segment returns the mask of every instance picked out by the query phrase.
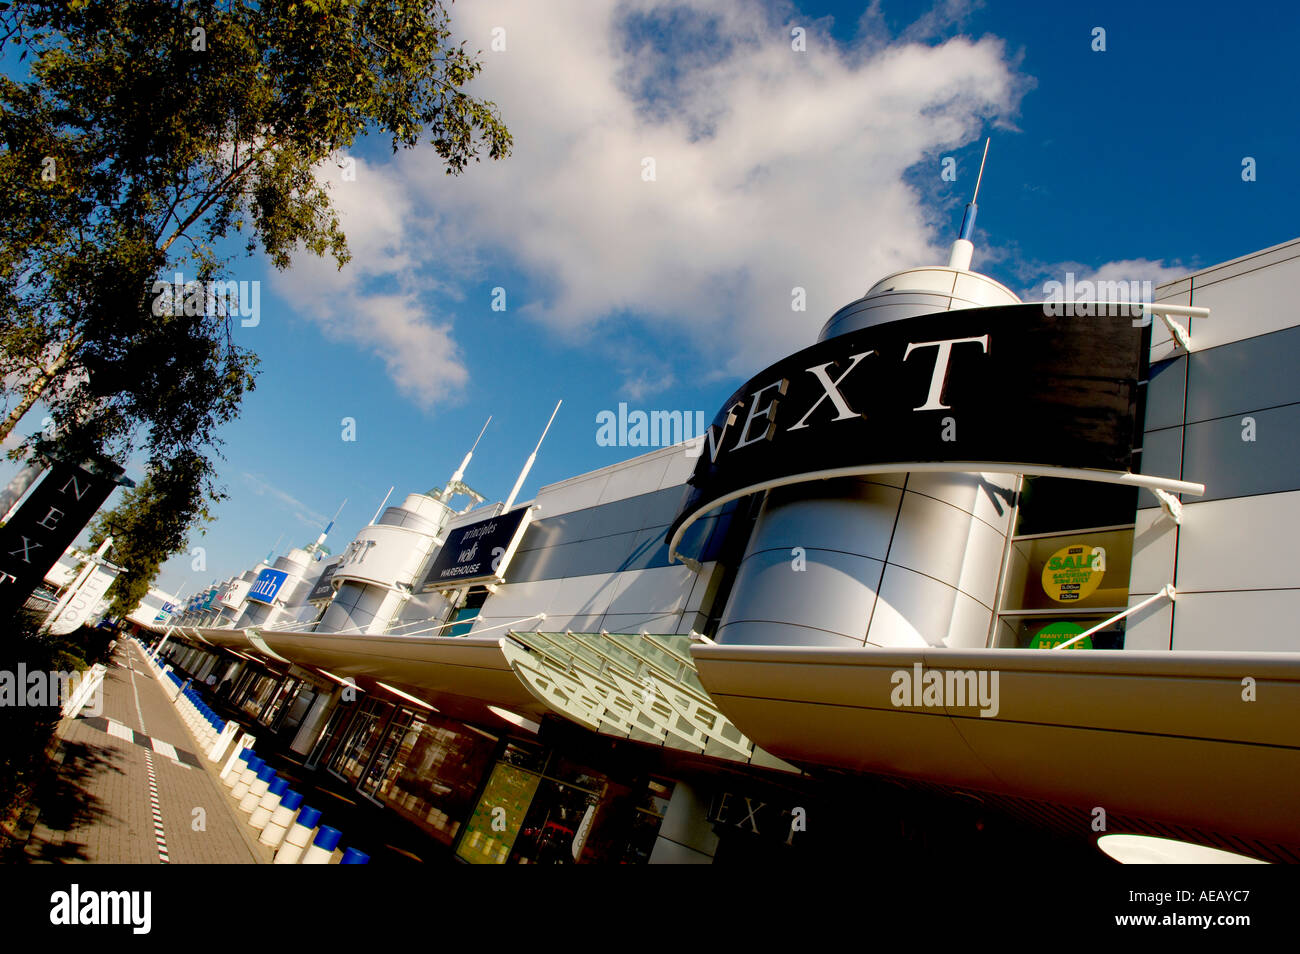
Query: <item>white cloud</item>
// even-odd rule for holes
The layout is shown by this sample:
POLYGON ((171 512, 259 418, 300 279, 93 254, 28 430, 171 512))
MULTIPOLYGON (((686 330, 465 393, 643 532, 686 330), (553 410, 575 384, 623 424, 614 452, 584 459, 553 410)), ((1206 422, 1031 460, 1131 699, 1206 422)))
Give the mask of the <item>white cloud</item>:
MULTIPOLYGON (((1022 290, 1019 294, 1026 301, 1043 300, 1048 294, 1043 283, 1056 281, 1069 288, 1068 276, 1072 274, 1075 288, 1086 281, 1089 289, 1095 289, 1097 282, 1124 282, 1130 292, 1123 300, 1142 300, 1160 284, 1183 277, 1192 270, 1178 262, 1171 264, 1149 259, 1126 259, 1107 262, 1095 267, 1075 262, 1058 263, 1054 265, 1029 267, 1025 273, 1042 276, 1044 282, 1022 290), (1134 295, 1132 283, 1137 283, 1138 294, 1134 295), (1147 289, 1141 286, 1145 282, 1151 283, 1147 289)), ((1075 300, 1093 296, 1090 290, 1074 294, 1075 300)))
MULTIPOLYGON (((879 18, 864 17, 856 44, 844 49, 828 36, 826 21, 813 21, 789 7, 746 0, 689 0, 669 5, 642 0, 609 5, 580 0, 487 0, 452 7, 453 30, 486 64, 470 92, 498 103, 516 144, 510 159, 476 165, 451 178, 427 149, 405 152, 382 164, 357 162, 356 182, 341 182, 338 167, 321 167, 331 178, 355 260, 341 272, 306 255, 284 279, 283 289, 330 337, 359 343, 381 358, 397 388, 422 407, 457 396, 469 378, 452 334, 454 317, 429 305, 433 293, 451 294, 467 274, 509 287, 478 262, 479 254, 521 268, 533 300, 509 286, 512 315, 536 321, 575 346, 597 346, 650 331, 683 350, 647 373, 632 353, 623 377, 626 394, 651 394, 653 381, 699 379, 700 374, 746 374, 774 357, 812 343, 824 319, 892 270, 947 259, 922 196, 903 181, 908 168, 977 138, 987 123, 1010 122, 1024 87, 996 38, 887 44, 879 18), (691 348, 726 356, 705 359, 689 375, 681 363, 691 348), (806 29, 806 53, 791 49, 791 25, 806 29), (806 288, 807 311, 791 311, 792 288, 806 288), (491 51, 496 27, 506 29, 506 51, 491 51), (654 158, 655 182, 642 181, 643 158, 654 158)), ((923 40, 963 17, 968 4, 944 0, 904 35, 923 40)))
POLYGON ((1153 286, 1182 277, 1189 273, 1190 269, 1177 263, 1170 265, 1157 261, 1146 259, 1129 259, 1109 262, 1082 277, 1095 282, 1100 281, 1150 281, 1153 286))
MULTIPOLYGON (((335 162, 321 164, 317 174, 328 183, 353 259, 340 271, 331 259, 300 254, 291 269, 274 279, 278 294, 294 304, 296 314, 318 325, 329 339, 360 345, 383 361, 390 378, 402 394, 424 409, 458 393, 469 378, 451 334, 451 318, 437 313, 433 296, 459 297, 455 289, 425 276, 419 269, 434 254, 443 261, 454 260, 451 251, 431 241, 438 223, 415 206, 392 168, 355 157, 356 180, 344 181, 335 162)), ((459 263, 463 268, 468 260, 462 254, 459 263)))
POLYGON ((791 50, 789 18, 752 2, 686 2, 655 29, 628 34, 622 28, 661 9, 647 0, 608 8, 579 0, 513 1, 456 6, 457 34, 482 45, 485 66, 473 92, 498 102, 515 139, 514 156, 453 180, 407 159, 403 168, 427 203, 455 221, 457 231, 476 245, 505 249, 546 290, 523 313, 574 337, 635 314, 706 346, 730 339, 731 370, 746 373, 762 361, 812 342, 822 322, 887 272, 947 257, 937 244, 921 197, 902 180, 909 166, 977 137, 986 122, 1011 116, 1021 88, 998 41, 955 38, 936 46, 917 43, 887 48, 870 57, 839 49, 817 24, 808 24, 807 53, 791 50), (791 289, 807 288, 808 311, 791 312, 791 289), (506 28, 507 51, 490 52, 491 29, 506 28), (654 158, 656 182, 642 181, 642 159, 654 158))

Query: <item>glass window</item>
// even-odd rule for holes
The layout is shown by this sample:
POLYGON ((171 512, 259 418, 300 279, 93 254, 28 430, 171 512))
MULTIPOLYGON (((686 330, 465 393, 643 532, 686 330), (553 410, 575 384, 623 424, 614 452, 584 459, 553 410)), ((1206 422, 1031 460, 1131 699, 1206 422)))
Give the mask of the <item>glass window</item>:
POLYGON ((372 754, 380 736, 380 730, 393 707, 377 699, 369 699, 361 707, 349 728, 346 741, 340 746, 330 763, 329 770, 355 786, 360 780, 361 774, 372 754))
POLYGON ((376 750, 376 754, 358 788, 361 793, 373 798, 392 765, 394 757, 398 750, 414 720, 414 713, 405 709, 398 709, 389 720, 376 750))
POLYGON ((458 856, 473 863, 558 864, 589 863, 646 863, 649 859, 674 787, 672 782, 654 779, 625 784, 556 754, 542 775, 499 760, 457 847, 458 856))
POLYGON ((302 682, 291 702, 283 707, 281 719, 275 727, 276 732, 283 732, 296 731, 300 725, 316 699, 318 694, 302 682))
MULTIPOLYGON (((1016 513, 1016 535, 1009 546, 1001 588, 1001 606, 992 642, 995 647, 1049 649, 1087 631, 1127 608, 1136 508, 1136 489, 1098 483, 1045 477, 1025 478, 1016 513)), ((1076 643, 1069 648, 1124 648, 1124 619, 1076 643)))
POLYGON ((251 684, 241 706, 243 711, 256 718, 279 685, 279 680, 271 676, 259 675, 251 684))
POLYGON ((400 734, 400 740, 382 775, 373 771, 368 778, 379 781, 371 793, 399 814, 414 822, 445 844, 451 846, 474 805, 475 796, 492 764, 497 739, 429 713, 408 723, 400 734))
POLYGON ((499 760, 540 774, 546 762, 547 752, 541 746, 511 739, 499 760))
POLYGON ((268 726, 273 726, 284 705, 293 698, 301 684, 298 680, 289 677, 281 683, 269 702, 260 714, 259 721, 268 726))
POLYGON ((1013 541, 1004 587, 1003 612, 1035 610, 1058 612, 1091 609, 1106 609, 1116 612, 1126 607, 1132 557, 1133 529, 1084 531, 1013 541))
POLYGON ((582 856, 596 814, 600 808, 604 791, 593 792, 549 779, 543 779, 538 787, 513 846, 509 862, 521 864, 573 864, 582 856))
POLYGON ((457 855, 464 860, 476 864, 501 864, 506 862, 541 780, 540 776, 505 762, 497 762, 457 847, 457 855))
POLYGON ((1022 536, 1073 531, 1080 528, 1131 525, 1135 521, 1137 505, 1137 488, 1113 484, 1048 477, 1027 477, 1023 482, 1018 505, 1016 534, 1022 536))
POLYGON ((626 864, 645 864, 649 862, 674 786, 673 782, 650 779, 634 811, 619 862, 626 864))
POLYGON ((474 620, 480 613, 480 607, 464 607, 456 611, 451 621, 454 625, 447 627, 444 635, 454 637, 466 636, 470 631, 474 620))
POLYGON ((345 729, 356 709, 355 703, 344 703, 340 702, 331 714, 325 729, 316 742, 306 764, 307 768, 314 768, 323 761, 328 766, 334 750, 342 737, 345 729))
MULTIPOLYGON (((998 646, 1009 648, 1030 648, 1049 649, 1091 629, 1114 614, 1083 615, 1025 616, 1020 617, 1005 615, 1001 618, 998 646)), ((1092 649, 1123 649, 1126 619, 1121 619, 1067 648, 1092 649)))

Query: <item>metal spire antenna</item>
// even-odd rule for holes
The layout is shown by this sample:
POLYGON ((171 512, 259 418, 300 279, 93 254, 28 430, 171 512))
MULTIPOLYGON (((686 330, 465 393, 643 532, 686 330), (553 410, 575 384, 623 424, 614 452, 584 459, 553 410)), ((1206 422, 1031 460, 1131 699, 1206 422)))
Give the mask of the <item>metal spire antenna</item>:
POLYGON ((513 504, 519 492, 526 477, 534 463, 538 452, 562 403, 561 399, 557 404, 534 450, 527 460, 505 504, 502 513, 507 512, 513 504))
POLYGON ((378 519, 387 501, 395 488, 395 485, 390 485, 389 489, 368 525, 369 526, 373 526, 378 519))
POLYGON ((972 199, 966 206, 958 237, 951 250, 948 267, 965 271, 970 267, 974 247, 971 238, 976 220, 978 195, 987 158, 991 137, 987 137, 972 199))
POLYGON ((980 185, 982 181, 982 176, 987 158, 991 137, 987 137, 985 146, 974 192, 970 205, 975 205, 977 202, 980 185))
POLYGON ((328 535, 342 510, 348 501, 346 497, 343 502, 317 539, 314 544, 306 548, 307 552, 319 552, 323 546, 328 535))
POLYGON ((473 445, 449 480, 444 488, 440 491, 436 488, 429 491, 427 495, 441 500, 445 503, 458 493, 470 497, 470 502, 463 512, 467 512, 486 498, 463 483, 463 476, 476 448, 492 419, 491 414, 481 429, 473 445))
POLYGON ((492 419, 490 414, 470 450, 465 456, 460 465, 450 479, 443 495, 450 496, 453 486, 458 483, 463 479, 465 471, 471 459, 476 448, 492 419))

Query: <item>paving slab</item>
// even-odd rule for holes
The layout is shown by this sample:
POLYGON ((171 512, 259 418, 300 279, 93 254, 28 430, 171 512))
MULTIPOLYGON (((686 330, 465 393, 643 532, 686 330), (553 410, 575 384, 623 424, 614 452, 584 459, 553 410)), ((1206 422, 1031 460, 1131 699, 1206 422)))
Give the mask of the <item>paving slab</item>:
POLYGON ((62 721, 58 728, 57 771, 37 795, 39 814, 24 852, 32 862, 119 864, 233 864, 270 863, 274 852, 256 842, 256 835, 219 779, 219 765, 208 761, 199 742, 192 737, 162 684, 153 673, 139 644, 125 638, 119 644, 104 680, 101 711, 62 721))

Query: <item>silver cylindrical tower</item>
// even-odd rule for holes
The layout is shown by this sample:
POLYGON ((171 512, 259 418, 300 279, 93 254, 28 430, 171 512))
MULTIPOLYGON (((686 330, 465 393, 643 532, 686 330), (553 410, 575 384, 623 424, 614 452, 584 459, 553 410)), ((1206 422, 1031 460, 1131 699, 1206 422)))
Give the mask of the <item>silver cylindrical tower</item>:
MULTIPOLYGON (((742 560, 715 640, 724 644, 977 647, 985 646, 993 615, 1016 478, 1007 474, 901 473, 803 483, 769 490, 742 560)), ((864 297, 838 310, 823 327, 819 342, 870 326, 958 309, 1019 304, 1021 299, 999 282, 968 270, 970 241, 958 239, 949 267, 916 268, 891 275, 872 286, 864 297)))

